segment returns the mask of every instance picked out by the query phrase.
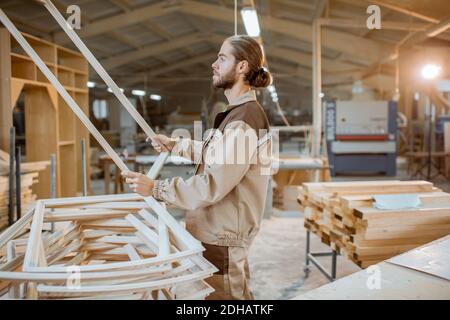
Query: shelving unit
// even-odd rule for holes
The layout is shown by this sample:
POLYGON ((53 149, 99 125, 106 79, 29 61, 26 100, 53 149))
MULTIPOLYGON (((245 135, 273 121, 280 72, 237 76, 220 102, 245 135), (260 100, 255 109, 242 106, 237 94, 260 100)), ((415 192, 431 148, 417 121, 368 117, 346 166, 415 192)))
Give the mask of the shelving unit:
MULTIPOLYGON (((10 84, 10 103, 6 103, 9 99, 1 99, 0 110, 0 117, 12 117, 12 109, 16 104, 20 95, 24 94, 25 109, 26 155, 27 161, 34 161, 49 160, 51 154, 55 153, 57 158, 56 169, 56 192, 58 197, 70 197, 80 195, 82 188, 81 159, 81 151, 80 140, 84 138, 89 147, 89 133, 80 122, 37 67, 13 38, 7 35, 7 30, 1 30, 0 45, 10 49, 9 55, 0 58, 2 66, 0 75, 2 79, 9 79, 10 84)), ((88 76, 88 63, 81 54, 44 40, 23 33, 23 35, 50 69, 65 87, 85 113, 89 115, 88 90, 87 86, 88 76)), ((50 168, 41 173, 34 191, 41 199, 50 197, 50 168)), ((0 130, 2 145, 7 139, 5 130, 0 130)), ((85 167, 89 168, 89 158, 85 167)), ((90 185, 88 172, 88 190, 90 185)))

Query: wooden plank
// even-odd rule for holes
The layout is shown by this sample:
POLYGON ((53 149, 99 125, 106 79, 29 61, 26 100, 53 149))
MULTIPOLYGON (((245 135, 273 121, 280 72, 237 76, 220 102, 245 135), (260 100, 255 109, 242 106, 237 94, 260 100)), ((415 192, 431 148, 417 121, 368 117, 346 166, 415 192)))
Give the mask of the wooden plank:
POLYGON ((301 189, 299 199, 304 209, 306 228, 319 236, 322 242, 340 251, 358 265, 365 267, 433 240, 450 232, 450 194, 440 191, 427 181, 355 181, 353 182, 305 183, 301 189), (417 193, 423 205, 416 209, 392 210, 381 210, 373 208, 373 194, 398 194, 400 189, 404 193, 417 193))
POLYGON ((170 254, 170 247, 168 230, 166 225, 164 221, 160 218, 159 219, 159 226, 158 231, 159 243, 159 247, 158 256, 166 256, 170 254))
POLYGON ((205 271, 202 271, 195 274, 191 274, 179 276, 173 279, 166 279, 136 283, 118 285, 90 286, 83 286, 79 288, 74 288, 72 289, 65 286, 37 285, 38 293, 44 296, 49 293, 61 293, 68 296, 79 294, 102 294, 114 292, 120 292, 124 293, 133 292, 142 292, 142 291, 162 289, 176 284, 198 280, 203 278, 211 274, 210 269, 205 271))
POLYGON ((24 270, 27 270, 27 268, 37 266, 39 265, 39 246, 41 239, 42 227, 43 223, 44 211, 44 204, 42 201, 38 201, 35 210, 31 226, 28 244, 27 249, 24 260, 24 270))

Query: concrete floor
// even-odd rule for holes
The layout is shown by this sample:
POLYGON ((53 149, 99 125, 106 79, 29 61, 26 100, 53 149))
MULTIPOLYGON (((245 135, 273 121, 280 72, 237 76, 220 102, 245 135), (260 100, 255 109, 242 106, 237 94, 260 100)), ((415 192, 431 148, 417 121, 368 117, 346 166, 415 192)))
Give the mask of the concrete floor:
MULTIPOLYGON (((273 217, 263 220, 260 231, 250 249, 249 258, 251 273, 251 287, 256 299, 289 299, 313 289, 328 283, 327 279, 322 275, 318 269, 312 266, 308 278, 304 278, 303 266, 305 262, 306 242, 306 231, 303 225, 303 219, 298 211, 297 216, 290 216, 273 217)), ((337 275, 339 279, 362 269, 339 255, 337 262, 337 275)), ((316 251, 330 251, 329 247, 321 243, 315 235, 311 235, 311 250, 316 251)), ((331 257, 319 258, 327 270, 331 270, 331 257)))
MULTIPOLYGON (((250 249, 249 258, 251 273, 251 287, 256 299, 289 299, 313 289, 328 283, 327 279, 312 265, 308 278, 304 277, 303 267, 305 260, 306 231, 303 225, 302 213, 297 211, 276 212, 268 219, 263 220, 260 231, 250 249)), ((400 164, 397 177, 369 176, 349 176, 332 178, 335 181, 364 180, 384 180, 388 179, 410 180, 404 169, 400 164)), ((341 278, 361 270, 356 265, 339 255, 337 262, 337 277, 341 278)), ((329 247, 321 243, 315 235, 311 235, 311 245, 313 251, 330 251, 329 247)), ((92 180, 92 190, 94 194, 104 194, 104 180, 92 180)), ((448 180, 442 179, 435 181, 435 185, 446 191, 450 191, 450 184, 448 180)), ((330 271, 331 263, 331 257, 319 258, 325 267, 330 271)), ((172 212, 176 217, 181 218, 179 212, 172 212)), ((295 208, 295 204, 291 204, 290 209, 295 208)), ((128 187, 125 192, 129 192, 128 187)))

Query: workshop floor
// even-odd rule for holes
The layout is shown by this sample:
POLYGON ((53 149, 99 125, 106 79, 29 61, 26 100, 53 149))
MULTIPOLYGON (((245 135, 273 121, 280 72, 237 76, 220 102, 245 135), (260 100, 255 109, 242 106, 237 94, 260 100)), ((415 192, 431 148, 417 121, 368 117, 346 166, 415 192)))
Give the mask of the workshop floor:
MULTIPOLYGON (((251 287, 256 299, 289 299, 308 291, 328 283, 327 279, 322 275, 318 269, 312 266, 308 278, 304 278, 303 266, 305 261, 306 243, 306 231, 303 225, 303 217, 290 211, 288 215, 263 220, 260 231, 250 249, 249 259, 251 274, 251 287)), ((361 269, 351 262, 338 255, 337 264, 337 277, 340 278, 351 274, 361 269)), ((330 251, 329 247, 323 245, 315 235, 311 235, 311 250, 316 251, 330 251)), ((331 257, 319 258, 327 270, 331 270, 331 257)))
MULTIPOLYGON (((296 203, 292 202, 288 207, 290 211, 275 211, 271 218, 263 220, 260 231, 250 249, 249 258, 251 273, 251 287, 256 299, 289 299, 313 289, 329 283, 327 279, 312 265, 308 278, 305 278, 303 268, 305 260, 306 231, 303 225, 302 213, 296 210, 296 203)), ((391 179, 408 180, 409 178, 405 171, 404 166, 400 163, 397 177, 369 176, 344 176, 333 178, 332 181, 366 180, 380 180, 391 179)), ((356 265, 339 255, 337 262, 337 277, 341 278, 361 270, 356 265)), ((311 235, 311 245, 313 251, 330 251, 329 247, 323 245, 315 235, 311 235)), ((104 180, 92 180, 92 188, 93 194, 104 194, 104 180)), ((439 187, 448 192, 450 191, 450 182, 444 178, 433 182, 439 187)), ((318 258, 329 271, 331 267, 331 257, 318 258)), ((173 214, 179 219, 181 215, 173 214)), ((125 192, 129 192, 127 186, 125 192)))

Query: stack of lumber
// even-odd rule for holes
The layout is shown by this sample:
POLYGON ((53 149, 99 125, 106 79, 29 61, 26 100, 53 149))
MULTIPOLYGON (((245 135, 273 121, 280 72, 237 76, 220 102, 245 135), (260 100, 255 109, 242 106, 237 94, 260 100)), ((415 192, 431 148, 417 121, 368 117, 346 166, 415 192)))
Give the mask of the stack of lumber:
POLYGON ((305 215, 305 227, 320 237, 321 241, 347 257, 361 267, 364 268, 444 236, 450 234, 450 195, 433 186, 431 182, 421 181, 356 181, 348 182, 304 183, 299 189, 299 196, 298 200, 305 215), (421 201, 421 206, 415 209, 385 210, 376 209, 373 205, 373 196, 384 194, 417 194, 421 201))
MULTIPOLYGON (((27 209, 36 199, 36 195, 32 191, 32 186, 38 182, 39 171, 45 170, 46 167, 50 164, 49 161, 41 161, 37 162, 21 163, 21 200, 22 208, 27 209)), ((7 214, 8 210, 9 180, 8 181, 9 169, 9 154, 1 150, 0 151, 0 231, 6 227, 8 222, 8 218, 7 214)))
POLYGON ((178 224, 167 211, 154 212, 141 197, 135 194, 118 195, 44 200, 37 201, 35 207, 12 226, 0 235, 0 298, 61 299, 203 299, 214 290, 204 281, 218 270, 202 256, 203 246, 178 224), (54 234, 45 230, 48 223, 54 223, 54 234))

